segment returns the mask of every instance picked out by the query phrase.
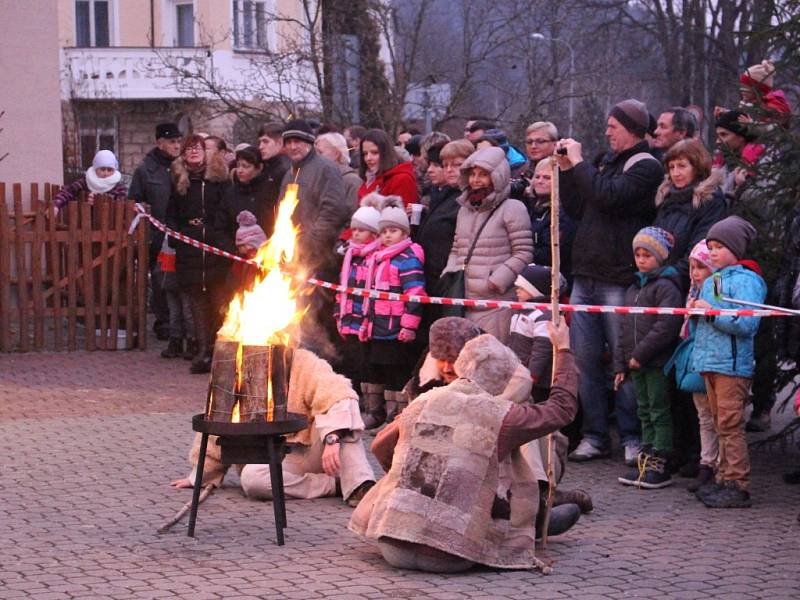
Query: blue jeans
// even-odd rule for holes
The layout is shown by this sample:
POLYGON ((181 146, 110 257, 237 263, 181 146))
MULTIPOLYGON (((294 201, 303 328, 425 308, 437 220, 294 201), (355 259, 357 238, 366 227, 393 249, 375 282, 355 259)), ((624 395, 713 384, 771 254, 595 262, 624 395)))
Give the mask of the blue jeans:
MULTIPOLYGON (((579 396, 583 413, 583 437, 599 447, 608 447, 610 441, 609 432, 608 384, 607 368, 602 358, 607 349, 611 354, 615 347, 621 324, 622 315, 575 312, 571 322, 571 342, 579 372, 579 396)), ((623 305, 626 286, 606 283, 584 276, 576 276, 574 282, 570 300, 572 304, 623 305)), ((630 381, 626 379, 615 396, 615 412, 621 443, 639 442, 640 430, 635 393, 630 381)))

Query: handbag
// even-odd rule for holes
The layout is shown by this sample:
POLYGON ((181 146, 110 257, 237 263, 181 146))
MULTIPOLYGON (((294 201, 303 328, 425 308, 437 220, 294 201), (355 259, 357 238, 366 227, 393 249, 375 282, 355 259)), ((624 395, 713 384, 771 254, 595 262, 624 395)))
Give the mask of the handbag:
MULTIPOLYGON (((464 299, 466 295, 466 290, 465 271, 471 259, 478 240, 484 228, 488 223, 494 213, 502 204, 505 200, 494 207, 487 218, 481 225, 476 234, 469 248, 463 265, 460 269, 442 274, 437 283, 434 291, 436 296, 450 298, 457 298, 464 299)), ((440 317, 464 317, 466 313, 466 307, 458 305, 441 305, 441 310, 440 317)))
POLYGON ((691 364, 694 341, 694 336, 682 340, 676 348, 672 356, 664 368, 664 374, 668 376, 671 370, 675 368, 675 378, 678 389, 686 392, 701 393, 706 393, 705 381, 699 373, 691 371, 691 364))

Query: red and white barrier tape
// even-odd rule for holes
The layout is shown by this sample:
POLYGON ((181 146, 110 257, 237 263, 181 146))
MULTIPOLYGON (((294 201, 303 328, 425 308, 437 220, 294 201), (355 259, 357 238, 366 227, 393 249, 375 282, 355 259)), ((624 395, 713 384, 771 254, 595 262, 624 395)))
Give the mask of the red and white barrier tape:
MULTIPOLYGON (((466 299, 410 295, 347 287, 314 278, 302 279, 309 284, 354 296, 367 297, 374 299, 477 308, 493 309, 498 308, 551 310, 551 303, 520 302, 499 300, 466 299)), ((568 312, 659 315, 724 316, 753 317, 792 316, 786 312, 766 309, 689 309, 683 307, 644 307, 593 305, 559 304, 560 311, 568 312)), ((145 211, 141 204, 136 204, 137 215, 131 224, 129 234, 134 231, 142 217, 148 219, 155 227, 169 236, 199 249, 259 268, 256 261, 239 256, 209 245, 172 230, 145 211)))

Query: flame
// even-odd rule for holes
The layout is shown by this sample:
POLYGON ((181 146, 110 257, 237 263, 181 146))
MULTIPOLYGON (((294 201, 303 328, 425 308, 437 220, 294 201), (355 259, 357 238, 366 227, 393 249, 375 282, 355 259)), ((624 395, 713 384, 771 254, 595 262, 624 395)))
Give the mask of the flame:
POLYGON ((231 415, 231 423, 240 423, 240 409, 239 411, 240 402, 237 400, 234 404, 231 415))
POLYGON ((238 342, 245 345, 287 344, 290 338, 290 331, 300 320, 305 312, 297 307, 297 291, 294 286, 292 276, 284 273, 281 269, 297 271, 297 265, 292 264, 295 257, 298 230, 292 222, 292 215, 298 203, 298 184, 289 184, 279 207, 273 235, 258 251, 255 260, 261 266, 252 288, 237 295, 229 305, 224 323, 218 333, 220 338, 238 342))

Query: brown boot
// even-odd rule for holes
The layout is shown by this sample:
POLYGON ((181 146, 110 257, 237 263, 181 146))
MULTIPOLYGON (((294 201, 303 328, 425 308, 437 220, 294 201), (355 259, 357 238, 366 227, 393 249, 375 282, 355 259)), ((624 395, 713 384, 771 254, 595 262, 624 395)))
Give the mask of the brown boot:
POLYGON ((553 506, 557 506, 567 504, 575 504, 579 506, 581 513, 585 514, 591 512, 593 509, 593 503, 589 494, 583 490, 578 489, 570 490, 561 490, 560 488, 556 488, 553 501, 553 506))
POLYGON ((366 430, 370 430, 380 427, 386 421, 386 413, 384 393, 384 386, 381 384, 374 384, 368 383, 363 385, 366 391, 364 400, 365 402, 365 413, 363 416, 366 430))

